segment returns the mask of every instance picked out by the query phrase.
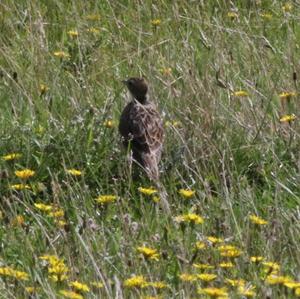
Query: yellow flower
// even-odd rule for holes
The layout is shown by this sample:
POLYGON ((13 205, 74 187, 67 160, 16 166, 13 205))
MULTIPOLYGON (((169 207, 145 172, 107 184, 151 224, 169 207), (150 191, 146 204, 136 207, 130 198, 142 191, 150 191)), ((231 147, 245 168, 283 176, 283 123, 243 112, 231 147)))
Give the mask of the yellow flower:
POLYGON ((232 19, 238 18, 238 14, 235 12, 232 11, 227 13, 227 17, 231 18, 232 19))
POLYGON ((10 161, 18 159, 23 156, 21 155, 23 154, 17 153, 13 153, 5 155, 1 158, 6 161, 10 161))
POLYGON ((37 292, 38 290, 38 288, 29 286, 30 287, 25 287, 25 291, 30 294, 33 294, 37 292))
POLYGON ((49 278, 56 282, 60 282, 65 280, 68 278, 67 274, 69 271, 68 267, 65 264, 63 260, 54 255, 45 255, 40 257, 41 260, 44 260, 48 262, 48 270, 49 278))
POLYGON ((221 288, 209 287, 207 288, 199 288, 197 292, 202 295, 202 294, 207 295, 213 297, 220 298, 220 297, 224 298, 228 298, 227 288, 221 288))
POLYGON ((259 217, 254 215, 250 215, 249 217, 250 221, 254 224, 261 225, 265 225, 269 223, 265 220, 259 217))
POLYGON ((35 171, 28 169, 23 169, 25 170, 15 171, 15 174, 18 178, 23 179, 27 179, 33 176, 34 176, 35 172, 35 171))
POLYGON ((66 59, 70 58, 70 54, 63 51, 56 51, 52 54, 55 56, 59 58, 63 58, 66 59))
POLYGON ((160 201, 160 197, 157 196, 153 196, 152 198, 153 202, 158 203, 160 201))
POLYGON ((286 276, 281 276, 273 275, 274 274, 270 275, 266 278, 266 282, 269 284, 273 285, 278 284, 282 284, 282 285, 286 283, 292 282, 293 281, 290 277, 286 276))
POLYGON ((218 265, 222 268, 233 268, 234 266, 235 265, 231 262, 223 262, 218 265))
POLYGON ((53 210, 53 206, 52 205, 48 205, 41 203, 34 203, 34 206, 38 209, 45 212, 48 212, 53 210))
POLYGON ((253 286, 248 287, 240 286, 242 287, 238 287, 238 294, 239 294, 245 297, 253 297, 257 294, 254 291, 255 287, 253 286))
POLYGON ((16 217, 11 220, 11 224, 14 226, 23 226, 25 224, 25 220, 23 216, 21 215, 17 215, 16 217))
POLYGON ((283 92, 279 94, 280 99, 290 99, 290 98, 295 96, 298 94, 295 92, 283 92))
POLYGON ((172 69, 170 68, 163 68, 159 70, 161 71, 161 72, 164 76, 168 76, 171 75, 172 71, 172 69))
POLYGON ((152 195, 158 192, 158 190, 153 188, 152 187, 148 188, 139 187, 138 190, 140 193, 147 195, 152 195))
POLYGON ((215 268, 211 265, 207 264, 200 264, 194 263, 193 266, 194 267, 198 269, 202 269, 200 270, 205 269, 211 269, 215 268))
POLYGON ((235 91, 233 94, 234 96, 239 97, 247 97, 249 95, 247 91, 239 90, 240 91, 235 91))
POLYGON ((205 243, 201 241, 197 241, 195 245, 196 249, 200 250, 206 248, 206 244, 205 243))
POLYGON ((175 217, 175 221, 181 223, 181 222, 185 222, 197 224, 202 224, 204 221, 204 219, 200 216, 196 214, 192 213, 187 213, 189 214, 186 214, 175 217))
POLYGON ((222 243, 224 242, 224 239, 215 237, 213 236, 208 236, 207 239, 209 242, 213 244, 222 243))
POLYGON ((290 281, 284 282, 284 286, 286 286, 288 288, 293 289, 300 288, 300 282, 297 282, 292 280, 290 281))
POLYGON ((147 283, 147 287, 148 286, 158 289, 162 289, 167 287, 167 284, 163 282, 158 281, 156 282, 151 282, 147 283))
POLYGON ((298 297, 300 297, 300 288, 296 288, 295 291, 295 295, 298 297))
POLYGON ((151 24, 156 27, 157 25, 158 27, 161 23, 161 20, 159 19, 153 19, 152 21, 151 19, 151 24))
POLYGON ((223 246, 219 246, 218 249, 220 252, 221 256, 226 257, 233 257, 231 258, 237 257, 241 255, 242 251, 234 246, 230 245, 221 245, 223 246))
POLYGON ((94 21, 99 21, 100 19, 100 15, 94 14, 90 14, 92 15, 87 15, 86 18, 87 20, 94 21))
POLYGON ((257 263, 264 260, 264 257, 260 256, 252 256, 251 258, 250 256, 250 261, 256 263, 257 263))
POLYGON ((56 218, 60 218, 64 217, 64 210, 60 208, 58 208, 54 209, 55 210, 49 212, 48 215, 51 217, 56 218))
POLYGON ((77 30, 71 30, 66 33, 71 37, 77 37, 79 34, 77 30))
POLYGON ((25 272, 22 271, 16 270, 10 267, 0 267, 0 275, 5 276, 11 277, 16 279, 19 280, 23 280, 25 281, 29 279, 29 275, 25 272))
POLYGON ((246 282, 242 279, 230 279, 226 278, 225 281, 229 284, 234 287, 244 287, 246 282))
POLYGON ((74 176, 81 176, 82 174, 83 173, 79 170, 75 169, 69 169, 68 168, 67 173, 74 176))
POLYGON ((67 224, 67 222, 63 220, 59 220, 54 222, 61 228, 65 227, 67 224))
POLYGON ((66 298, 73 299, 83 299, 83 296, 75 292, 68 290, 61 290, 58 292, 66 298))
POLYGON ((46 85, 42 83, 39 85, 39 90, 41 95, 45 94, 49 89, 50 88, 46 85))
POLYGON ((176 128, 181 126, 181 122, 179 121, 166 121, 165 124, 166 127, 172 127, 176 128))
POLYGON ((293 9, 293 5, 290 3, 289 2, 285 3, 282 7, 282 9, 284 12, 288 12, 292 10, 293 9))
POLYGON ((214 274, 204 273, 202 274, 198 274, 196 275, 198 279, 204 281, 208 282, 216 279, 217 277, 218 276, 214 274))
POLYGON ((280 122, 291 122, 295 120, 297 118, 295 114, 291 114, 289 115, 285 115, 280 118, 280 122))
POLYGON ((273 14, 267 13, 261 13, 260 16, 265 19, 267 20, 271 20, 273 16, 271 15, 273 14))
POLYGON ((91 283, 92 286, 98 289, 103 288, 104 284, 103 286, 103 283, 95 281, 91 283))
POLYGON ((190 198, 190 197, 194 196, 195 192, 195 191, 187 189, 181 189, 177 192, 179 192, 179 194, 186 198, 190 198))
POLYGON ((10 188, 14 190, 18 190, 31 189, 31 187, 29 185, 25 184, 13 184, 15 185, 11 185, 10 188))
POLYGON ((97 196, 99 197, 95 199, 97 203, 104 204, 112 203, 112 202, 116 201, 117 197, 118 196, 112 195, 99 195, 101 196, 97 196))
POLYGON ((198 280, 197 279, 197 276, 193 274, 183 273, 180 275, 179 276, 180 280, 187 282, 194 281, 198 280))
POLYGON ((116 125, 114 121, 112 120, 108 120, 104 121, 103 125, 107 128, 114 128, 116 125))
POLYGON ((267 262, 264 262, 262 263, 266 271, 270 273, 272 272, 275 273, 273 272, 278 272, 280 269, 280 265, 278 263, 266 261, 267 262))
POLYGON ((96 34, 101 32, 100 31, 100 30, 94 27, 91 27, 87 29, 87 32, 96 34))
POLYGON ((154 260, 158 261, 159 259, 159 254, 156 249, 148 248, 150 247, 140 246, 142 247, 137 247, 137 251, 143 255, 146 259, 154 260))
POLYGON ((127 287, 138 287, 142 288, 146 286, 147 286, 147 282, 143 276, 134 276, 130 278, 125 280, 124 282, 124 286, 127 287))
POLYGON ((72 287, 78 291, 87 292, 91 291, 90 290, 88 286, 88 285, 81 283, 77 281, 73 281, 69 283, 69 286, 72 287))

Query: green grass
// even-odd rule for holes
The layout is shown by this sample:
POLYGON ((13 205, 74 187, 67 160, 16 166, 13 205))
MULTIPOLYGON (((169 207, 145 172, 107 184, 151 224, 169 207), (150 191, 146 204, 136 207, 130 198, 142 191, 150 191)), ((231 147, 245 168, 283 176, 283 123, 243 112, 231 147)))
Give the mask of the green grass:
POLYGON ((299 282, 300 244, 299 202, 300 197, 299 176, 299 120, 284 124, 278 120, 285 114, 300 115, 298 94, 282 101, 280 92, 298 92, 300 44, 299 5, 296 0, 289 11, 283 11, 283 1, 235 1, 234 7, 226 1, 105 1, 4 1, 0 5, 0 72, 0 156, 20 152, 21 157, 12 161, 0 160, 0 239, 0 298, 63 298, 60 290, 72 290, 86 298, 145 298, 152 295, 161 298, 207 298, 197 294, 197 289, 210 286, 227 288, 230 298, 241 298, 237 288, 226 284, 226 279, 243 279, 255 288, 256 298, 295 298, 294 290, 280 284, 270 285, 262 263, 250 263, 250 256, 261 256, 282 266, 277 275, 289 276, 299 282), (132 181, 126 155, 117 130, 118 118, 129 97, 120 80, 132 76, 144 76, 150 84, 151 96, 167 122, 178 122, 178 126, 166 126, 166 137, 161 165, 161 180, 168 194, 172 215, 166 215, 152 197, 140 194, 138 187, 152 186, 145 176, 132 181), (243 253, 237 258, 222 258, 215 245, 197 251, 195 245, 197 241, 205 241, 207 236, 225 238, 225 244, 237 246, 243 253), (54 282, 49 276, 47 263, 39 258, 44 254, 57 255, 69 269, 66 280, 54 282), (153 287, 135 288, 126 287, 124 282, 133 275, 143 275, 147 281, 162 281, 169 286, 160 290, 153 287), (196 274, 201 272, 217 274, 217 278, 212 282, 195 281, 186 283, 179 278, 182 273, 196 274), (175 216, 191 212, 204 217, 204 224, 177 224, 175 216), (53 218, 35 207, 35 203, 49 204, 64 210, 64 216, 53 218), (158 250, 159 261, 145 259, 136 250, 142 244, 158 250), (27 281, 1 274, 1 267, 7 267, 28 273, 27 281), (96 203, 95 198, 105 194, 117 195, 117 201, 103 206, 96 203), (17 178, 14 172, 25 168, 34 169, 35 175, 26 181, 17 178), (77 291, 69 283, 76 280, 89 285, 90 292, 77 291), (269 222, 263 226, 254 225, 248 218, 251 214, 258 215, 269 222), (196 195, 185 200, 177 193, 180 188, 196 190, 196 195), (13 191, 10 186, 24 182, 30 186, 29 190, 13 191), (215 269, 200 270, 193 267, 193 263, 210 263, 215 269), (233 262, 234 268, 224 270, 217 265, 224 260, 233 262), (66 173, 71 167, 83 172, 78 178, 66 173), (68 53, 70 58, 59 58, 53 54, 57 51, 68 53), (233 96, 239 89, 248 92, 246 97, 233 96), (104 286, 98 290, 90 284, 94 281, 100 281, 104 286), (111 118, 116 126, 109 128, 103 124, 111 118), (70 37, 69 30, 78 30, 78 37, 70 37), (152 19, 161 19, 158 27, 151 24, 152 19), (40 84, 45 84, 49 89, 41 93, 40 84), (36 288, 30 295, 26 288, 32 286, 36 288), (229 17, 227 13, 235 11, 236 17, 229 17), (67 224, 59 227, 59 219, 67 224), (88 32, 93 27, 100 32, 88 32))

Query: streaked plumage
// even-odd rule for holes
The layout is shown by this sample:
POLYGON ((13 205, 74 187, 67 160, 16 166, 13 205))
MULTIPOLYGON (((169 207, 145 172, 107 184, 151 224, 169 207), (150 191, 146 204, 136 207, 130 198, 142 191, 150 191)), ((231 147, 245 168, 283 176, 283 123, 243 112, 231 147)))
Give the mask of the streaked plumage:
POLYGON ((142 78, 131 78, 122 82, 124 82, 128 88, 133 97, 132 101, 124 108, 120 118, 119 131, 124 140, 124 145, 131 148, 134 161, 144 168, 150 178, 154 180, 158 180, 159 174, 158 164, 161 158, 163 140, 164 132, 161 118, 155 107, 148 99, 147 95, 148 87, 146 81, 142 78))

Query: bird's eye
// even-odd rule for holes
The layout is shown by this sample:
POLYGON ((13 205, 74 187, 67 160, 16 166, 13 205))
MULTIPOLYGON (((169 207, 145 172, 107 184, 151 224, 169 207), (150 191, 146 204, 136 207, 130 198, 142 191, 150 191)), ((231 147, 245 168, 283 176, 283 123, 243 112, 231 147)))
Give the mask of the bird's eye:
POLYGON ((128 85, 133 85, 133 80, 129 80, 128 83, 128 85))

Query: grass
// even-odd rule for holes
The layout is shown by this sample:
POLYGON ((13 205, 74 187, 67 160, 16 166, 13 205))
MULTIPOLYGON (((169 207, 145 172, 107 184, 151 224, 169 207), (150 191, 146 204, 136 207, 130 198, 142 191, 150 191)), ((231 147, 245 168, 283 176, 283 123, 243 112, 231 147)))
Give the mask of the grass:
POLYGON ((227 1, 122 1, 1 1, 0 114, 0 169, 1 219, 0 288, 2 298, 158 298, 227 297, 218 290, 208 295, 207 287, 226 288, 229 297, 293 298, 300 293, 299 279, 300 250, 299 197, 299 121, 280 122, 283 115, 299 114, 298 96, 299 18, 300 7, 298 2, 264 1, 235 1, 235 7, 227 1), (145 76, 150 83, 151 94, 166 122, 166 137, 161 165, 161 180, 168 194, 172 215, 166 215, 152 197, 138 192, 139 187, 149 188, 152 184, 143 176, 135 181, 131 179, 125 151, 121 146, 117 125, 119 115, 128 97, 121 80, 130 76, 145 76), (28 168, 36 172, 27 179, 16 177, 15 171, 28 168), (101 205, 94 200, 101 195, 115 195, 116 199, 101 205), (187 214, 201 216, 205 222, 197 224, 187 218, 175 218, 187 214), (177 192, 182 188, 196 191, 192 197, 185 198, 177 192), (267 224, 253 224, 249 215, 256 215, 266 220, 267 224), (212 282, 204 281, 200 273, 216 274, 212 282), (222 238, 220 245, 208 240, 209 235, 222 238), (227 279, 244 279, 236 286, 231 286, 227 279), (16 184, 29 185, 21 191, 11 188, 16 184), (221 268, 220 262, 233 263, 233 268, 221 268), (12 153, 21 154, 8 161, 3 158, 12 153), (81 171, 77 176, 67 173, 71 168, 81 171), (253 256, 263 256, 263 261, 251 262, 253 256), (224 252, 219 247, 225 245, 236 246, 224 252), (157 250, 153 252, 137 248, 144 246, 157 250), (208 264, 214 268, 205 269, 202 264, 208 264), (161 20, 155 25, 150 22, 156 19, 161 20), (282 92, 293 93, 279 97, 282 92), (135 275, 140 278, 127 281, 135 275))

